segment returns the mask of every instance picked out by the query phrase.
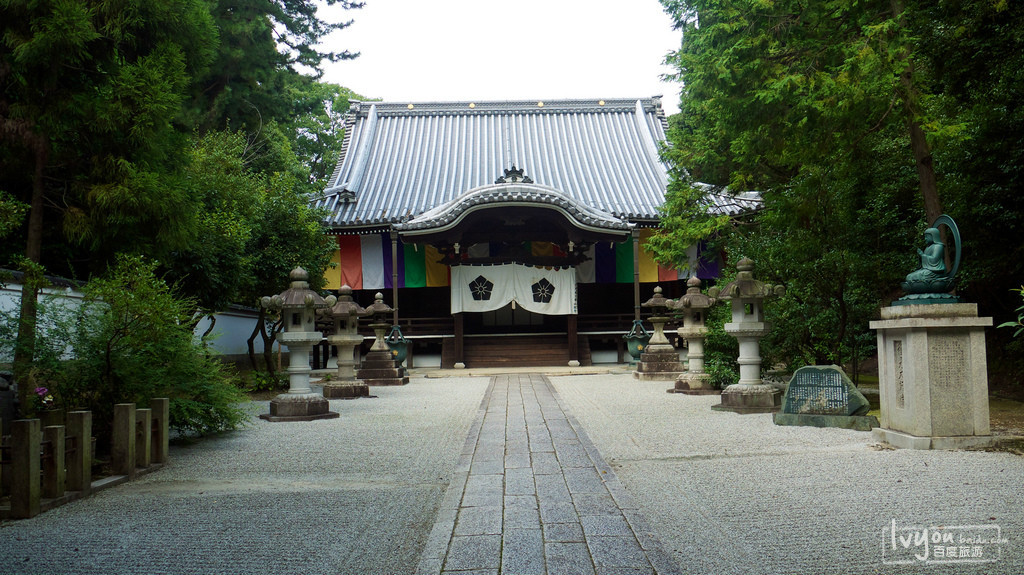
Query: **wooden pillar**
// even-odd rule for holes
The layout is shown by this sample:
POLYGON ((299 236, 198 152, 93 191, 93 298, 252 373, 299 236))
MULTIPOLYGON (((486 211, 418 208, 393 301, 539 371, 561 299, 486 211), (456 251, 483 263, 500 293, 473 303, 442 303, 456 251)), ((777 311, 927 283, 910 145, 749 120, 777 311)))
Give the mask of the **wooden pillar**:
POLYGON ((464 338, 464 327, 463 318, 464 314, 461 312, 459 313, 453 314, 454 326, 454 363, 464 363, 464 352, 463 348, 464 338))
POLYGON ((153 463, 166 463, 168 457, 169 443, 169 398, 156 398, 151 401, 152 419, 152 452, 151 454, 153 463))
POLYGON ((578 335, 578 315, 572 314, 567 317, 568 347, 570 362, 574 361, 579 362, 578 335))
POLYGON ((65 447, 65 428, 62 424, 58 426, 48 426, 43 429, 43 442, 45 446, 42 464, 43 479, 42 488, 42 498, 53 499, 63 496, 66 488, 65 447))
POLYGON ((18 519, 32 518, 40 513, 40 458, 41 436, 40 421, 36 419, 23 419, 12 422, 11 431, 11 451, 12 455, 11 466, 11 517, 18 519))
POLYGON ((125 475, 130 479, 134 479, 136 462, 135 443, 136 434, 135 423, 136 407, 134 403, 115 404, 113 432, 113 442, 111 454, 112 471, 116 475, 125 475))
MULTIPOLYGON (((392 229, 390 234, 392 246, 392 289, 393 295, 392 299, 393 317, 393 325, 398 326, 398 260, 398 235, 396 230, 392 229)), ((411 360, 408 365, 411 367, 411 360)))
POLYGON ((91 490, 92 444, 92 413, 88 411, 74 411, 68 413, 68 423, 66 431, 66 441, 74 443, 74 448, 67 462, 67 489, 71 491, 79 491, 83 496, 88 494, 91 490))
POLYGON ((637 227, 632 230, 633 254, 634 278, 634 320, 639 320, 641 308, 640 299, 640 293, 639 278, 640 274, 639 267, 639 243, 640 231, 637 227))

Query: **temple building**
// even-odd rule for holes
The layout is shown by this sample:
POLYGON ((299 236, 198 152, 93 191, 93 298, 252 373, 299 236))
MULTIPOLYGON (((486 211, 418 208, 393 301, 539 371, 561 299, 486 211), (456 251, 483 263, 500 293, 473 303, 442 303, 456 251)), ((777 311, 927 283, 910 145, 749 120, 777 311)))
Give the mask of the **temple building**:
MULTIPOLYGON (((328 289, 349 285, 364 306, 372 302, 374 293, 381 290, 397 309, 397 322, 412 343, 411 366, 484 366, 589 364, 594 361, 622 361, 622 339, 638 312, 641 291, 645 300, 657 283, 669 298, 683 293, 687 274, 657 265, 642 244, 657 228, 668 182, 668 167, 658 158, 668 125, 658 97, 644 99, 415 103, 353 102, 346 118, 344 143, 337 167, 316 206, 328 210, 327 223, 338 244, 337 267, 326 270, 328 289)), ((757 198, 722 194, 710 209, 726 214, 756 208, 757 198)), ((691 267, 704 278, 717 276, 715 261, 692 247, 691 267)))

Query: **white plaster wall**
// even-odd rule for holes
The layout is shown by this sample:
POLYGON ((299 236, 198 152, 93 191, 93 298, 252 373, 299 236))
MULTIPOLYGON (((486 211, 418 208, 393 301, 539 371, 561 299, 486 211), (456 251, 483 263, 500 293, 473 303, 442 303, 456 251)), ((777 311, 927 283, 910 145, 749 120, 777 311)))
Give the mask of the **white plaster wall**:
MULTIPOLYGON (((217 315, 209 346, 218 353, 225 356, 244 355, 248 354, 247 341, 255 327, 258 314, 255 310, 235 309, 217 315)), ((208 329, 210 320, 204 317, 197 325, 195 332, 197 339, 208 329)), ((262 339, 258 337, 255 343, 257 353, 262 352, 262 339)))
MULTIPOLYGON (((254 329, 257 316, 257 312, 253 310, 238 309, 219 314, 209 346, 221 355, 247 355, 247 339, 254 329)), ((47 305, 56 305, 65 306, 72 310, 80 308, 84 295, 80 292, 71 288, 46 288, 41 293, 40 299, 47 305)), ((0 287, 0 315, 5 322, 9 318, 16 320, 19 313, 22 285, 13 282, 0 287)), ((0 364, 12 362, 9 346, 0 344, 0 364)), ((209 328, 209 320, 205 318, 199 322, 195 331, 197 339, 209 328)), ((262 342, 257 342, 257 351, 262 350, 262 342)), ((46 325, 42 324, 39 329, 46 329, 46 325)))
MULTIPOLYGON (((61 306, 73 312, 81 307, 84 295, 73 288, 55 287, 42 289, 39 298, 41 306, 61 306)), ((16 323, 20 310, 22 284, 12 282, 0 287, 0 321, 6 322, 11 321, 16 323)), ((1 342, 0 347, 0 364, 5 364, 13 361, 13 342, 1 342)), ((37 326, 38 330, 53 329, 54 325, 46 323, 45 314, 37 326)))

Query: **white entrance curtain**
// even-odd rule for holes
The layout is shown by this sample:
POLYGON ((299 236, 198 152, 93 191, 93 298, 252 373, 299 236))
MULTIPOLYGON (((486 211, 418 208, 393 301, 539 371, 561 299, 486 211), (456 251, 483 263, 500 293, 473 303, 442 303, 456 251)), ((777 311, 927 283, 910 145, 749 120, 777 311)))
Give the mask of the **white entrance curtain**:
POLYGON ((549 315, 571 315, 577 313, 576 274, 575 269, 549 269, 517 264, 505 264, 485 266, 452 266, 451 271, 451 313, 493 311, 501 308, 513 301, 519 306, 533 313, 549 315))

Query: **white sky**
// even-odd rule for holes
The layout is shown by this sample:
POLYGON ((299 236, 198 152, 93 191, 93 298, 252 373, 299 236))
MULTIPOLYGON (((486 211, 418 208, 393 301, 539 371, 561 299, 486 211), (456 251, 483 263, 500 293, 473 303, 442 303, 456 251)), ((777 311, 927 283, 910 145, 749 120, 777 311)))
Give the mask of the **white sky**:
POLYGON ((348 88, 368 98, 382 98, 387 101, 549 100, 567 98, 643 98, 662 94, 666 115, 678 112, 679 84, 661 81, 660 75, 672 71, 661 63, 667 53, 678 48, 682 33, 674 31, 658 0, 366 0, 365 8, 349 11, 321 8, 321 14, 328 22, 354 20, 354 24, 330 37, 329 49, 362 53, 357 59, 326 65, 324 79, 348 88))

